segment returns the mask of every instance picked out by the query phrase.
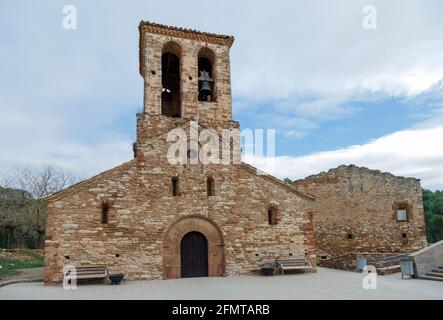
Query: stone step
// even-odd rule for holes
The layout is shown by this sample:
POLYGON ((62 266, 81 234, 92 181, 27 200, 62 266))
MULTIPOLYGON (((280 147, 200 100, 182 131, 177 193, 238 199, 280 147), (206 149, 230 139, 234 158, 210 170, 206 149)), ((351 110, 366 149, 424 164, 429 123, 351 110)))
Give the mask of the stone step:
POLYGON ((443 277, 439 277, 427 276, 421 276, 420 279, 429 280, 439 281, 443 281, 443 277))
POLYGON ((443 269, 443 266, 438 266, 438 269, 443 269))
POLYGON ((438 277, 443 279, 443 274, 441 273, 431 272, 427 272, 426 274, 427 276, 438 277))
POLYGON ((443 275, 443 269, 432 269, 432 272, 438 273, 442 273, 443 275))

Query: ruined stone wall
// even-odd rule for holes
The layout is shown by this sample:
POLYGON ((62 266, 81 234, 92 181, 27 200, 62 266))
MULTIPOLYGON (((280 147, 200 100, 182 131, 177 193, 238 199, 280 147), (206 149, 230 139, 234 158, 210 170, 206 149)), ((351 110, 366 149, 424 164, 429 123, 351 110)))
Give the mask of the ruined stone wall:
POLYGON ((305 191, 317 197, 314 206, 314 221, 316 238, 318 250, 326 253, 330 256, 336 256, 354 252, 412 252, 426 246, 425 228, 421 187, 418 179, 398 177, 391 174, 354 166, 342 166, 335 169, 296 181, 294 184, 305 191), (396 218, 396 210, 398 202, 408 206, 408 221, 398 222, 396 218))

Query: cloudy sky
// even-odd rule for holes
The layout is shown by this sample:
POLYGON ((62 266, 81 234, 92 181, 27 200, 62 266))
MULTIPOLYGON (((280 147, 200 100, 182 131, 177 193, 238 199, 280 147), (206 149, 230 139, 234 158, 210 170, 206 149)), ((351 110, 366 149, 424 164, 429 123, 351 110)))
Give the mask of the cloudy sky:
POLYGON ((240 121, 242 128, 275 128, 277 140, 276 151, 278 165, 272 168, 267 157, 257 159, 256 164, 279 177, 299 178, 343 164, 356 164, 401 175, 421 178, 423 187, 443 190, 443 21, 441 17, 443 2, 414 0, 405 1, 383 0, 224 1, 154 1, 50 1, 0 1, 0 174, 4 175, 17 164, 56 164, 82 177, 88 177, 132 158, 131 144, 135 139, 135 114, 142 109, 143 83, 138 71, 138 22, 144 20, 236 36, 236 40, 231 50, 234 119, 240 121), (78 15, 78 30, 66 30, 62 27, 63 7, 68 4, 75 5, 78 15), (373 5, 377 11, 377 29, 363 29, 363 7, 373 5))

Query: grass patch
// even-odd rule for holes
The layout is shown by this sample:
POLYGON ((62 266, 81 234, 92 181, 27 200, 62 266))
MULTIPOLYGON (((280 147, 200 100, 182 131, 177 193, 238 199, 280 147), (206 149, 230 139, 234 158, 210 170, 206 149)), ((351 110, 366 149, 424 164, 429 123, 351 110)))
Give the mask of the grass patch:
POLYGON ((0 257, 0 278, 16 274, 18 273, 18 269, 32 268, 43 267, 44 265, 43 256, 38 257, 32 257, 32 259, 27 259, 25 260, 18 258, 17 259, 11 258, 0 257))

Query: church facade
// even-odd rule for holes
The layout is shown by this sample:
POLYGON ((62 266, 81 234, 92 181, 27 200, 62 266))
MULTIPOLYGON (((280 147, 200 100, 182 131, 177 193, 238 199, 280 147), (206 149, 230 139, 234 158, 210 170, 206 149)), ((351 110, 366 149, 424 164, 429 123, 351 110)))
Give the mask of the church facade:
MULTIPOLYGON (((48 209, 45 248, 45 284, 61 283, 63 276, 63 267, 67 265, 81 266, 88 265, 106 266, 111 273, 124 273, 127 279, 165 279, 200 276, 225 276, 257 273, 262 262, 279 258, 302 257, 311 262, 311 271, 316 272, 316 250, 312 216, 312 210, 315 197, 270 175, 259 173, 252 166, 229 157, 229 163, 194 163, 193 158, 198 157, 201 141, 190 142, 187 147, 185 163, 171 163, 168 154, 173 143, 167 134, 178 129, 188 135, 210 128, 219 134, 224 130, 238 129, 240 124, 232 119, 230 67, 230 48, 234 41, 233 37, 207 33, 144 22, 139 25, 140 39, 140 73, 144 81, 144 112, 137 115, 137 141, 134 147, 134 159, 46 198, 48 209)), ((240 144, 239 137, 233 135, 227 144, 232 152, 240 144)))

